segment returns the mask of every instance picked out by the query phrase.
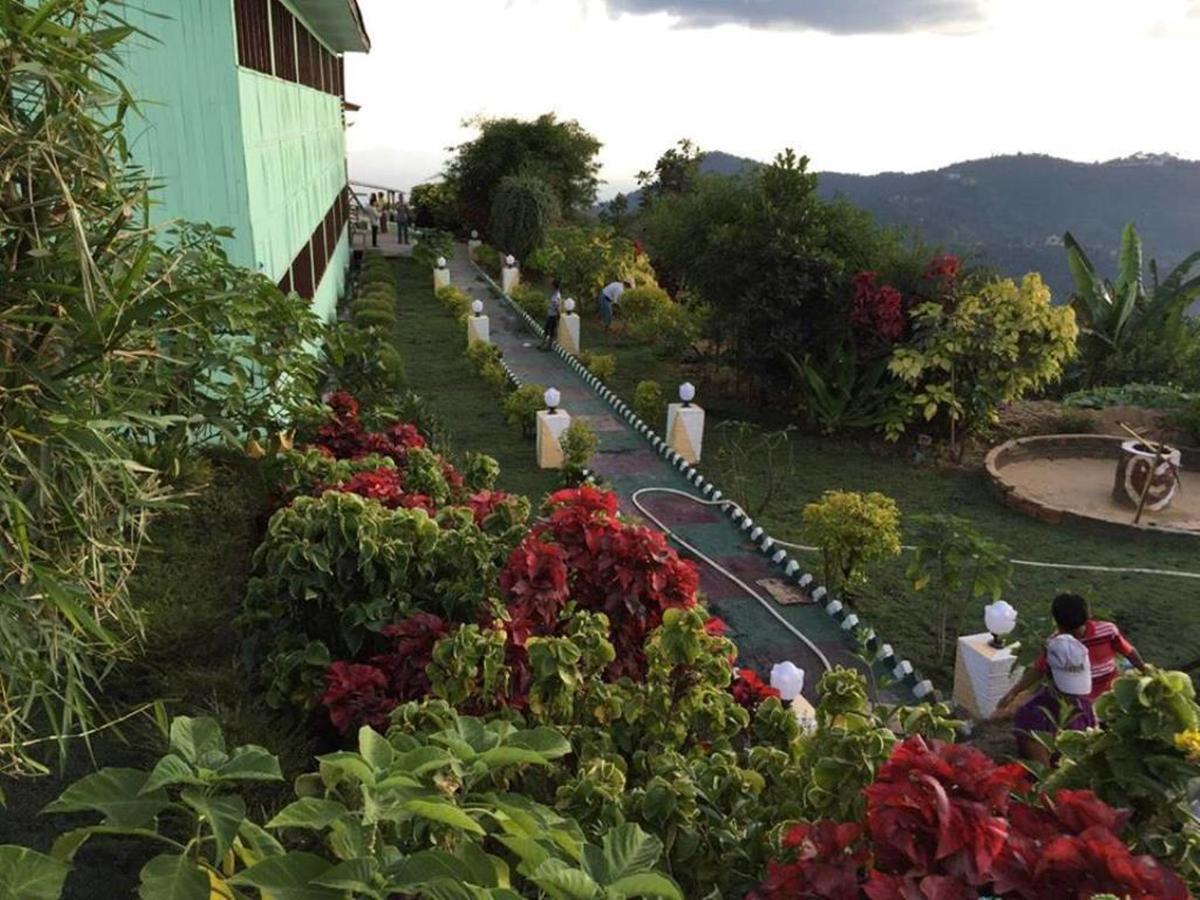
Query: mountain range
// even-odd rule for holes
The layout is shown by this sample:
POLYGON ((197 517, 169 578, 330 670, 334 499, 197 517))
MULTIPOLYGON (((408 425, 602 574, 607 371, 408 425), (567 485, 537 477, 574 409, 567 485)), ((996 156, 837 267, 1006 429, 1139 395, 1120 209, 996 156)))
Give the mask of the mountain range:
MULTIPOLYGON (((1073 290, 1061 237, 1069 229, 1084 246, 1100 272, 1114 275, 1121 231, 1127 222, 1135 221, 1148 259, 1157 258, 1161 274, 1200 247, 1200 163, 1164 154, 1141 154, 1101 163, 1080 163, 1044 155, 1020 154, 967 161, 936 170, 916 173, 887 172, 869 176, 829 172, 819 173, 819 191, 824 198, 842 197, 873 214, 881 224, 917 229, 927 243, 1017 277, 1029 271, 1040 271, 1058 299, 1065 300, 1073 290)), ((716 151, 704 155, 703 172, 736 176, 761 164, 756 161, 716 151)), ((630 208, 638 206, 637 193, 630 195, 630 208)))

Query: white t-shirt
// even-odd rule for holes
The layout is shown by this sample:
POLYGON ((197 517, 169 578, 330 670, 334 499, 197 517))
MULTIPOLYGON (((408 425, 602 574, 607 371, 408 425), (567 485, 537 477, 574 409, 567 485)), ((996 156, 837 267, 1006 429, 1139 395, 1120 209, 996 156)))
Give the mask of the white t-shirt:
POLYGON ((602 294, 611 301, 614 305, 619 301, 625 290, 625 285, 620 281, 611 283, 602 290, 602 294))

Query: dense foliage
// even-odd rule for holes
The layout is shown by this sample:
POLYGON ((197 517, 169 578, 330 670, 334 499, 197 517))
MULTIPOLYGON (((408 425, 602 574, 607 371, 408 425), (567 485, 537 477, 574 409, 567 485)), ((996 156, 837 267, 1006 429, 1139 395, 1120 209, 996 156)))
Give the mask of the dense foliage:
POLYGON ((505 253, 513 255, 520 260, 524 260, 543 243, 549 229, 561 215, 559 201, 546 181, 531 175, 516 175, 503 178, 495 191, 491 209, 490 237, 505 253))
POLYGON ((510 176, 525 176, 539 179, 548 185, 564 215, 571 215, 585 211, 594 203, 598 184, 598 163, 594 160, 602 145, 576 121, 560 122, 550 113, 528 121, 510 118, 474 120, 471 124, 479 128, 480 136, 455 148, 455 155, 447 167, 446 183, 457 196, 465 223, 490 235, 493 204, 502 180, 510 176))
POLYGON ((851 592, 865 582, 868 567, 879 560, 900 554, 900 512, 894 500, 877 492, 866 494, 841 491, 828 491, 817 501, 806 506, 804 512, 805 534, 821 551, 825 585, 831 590, 851 592))

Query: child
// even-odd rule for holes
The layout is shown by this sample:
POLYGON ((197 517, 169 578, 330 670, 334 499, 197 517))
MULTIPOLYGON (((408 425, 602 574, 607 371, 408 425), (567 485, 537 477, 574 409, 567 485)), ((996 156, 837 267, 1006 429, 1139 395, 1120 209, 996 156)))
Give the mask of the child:
POLYGON ((1082 642, 1070 634, 1057 634, 1048 640, 1042 655, 1051 678, 1034 696, 1016 711, 1013 724, 1019 757, 1048 766, 1054 762, 1049 741, 1063 727, 1072 730, 1083 730, 1097 725, 1090 697, 1094 687, 1088 651, 1082 642))
MULTIPOLYGON (((1111 622, 1092 619, 1088 600, 1076 594, 1062 593, 1053 599, 1051 610, 1059 635, 1072 635, 1086 646, 1091 666, 1091 684, 1090 699, 1094 700, 1109 690, 1117 675, 1116 655, 1122 656, 1138 669, 1143 669, 1145 664, 1136 650, 1111 622)), ((1043 652, 1018 683, 1002 699, 999 706, 1005 707, 1044 677, 1048 668, 1047 653, 1043 652)))
POLYGON ((561 303, 562 301, 560 283, 556 278, 552 283, 552 291, 548 303, 546 320, 543 327, 544 333, 543 341, 539 346, 539 350, 548 350, 555 340, 560 317, 561 303))

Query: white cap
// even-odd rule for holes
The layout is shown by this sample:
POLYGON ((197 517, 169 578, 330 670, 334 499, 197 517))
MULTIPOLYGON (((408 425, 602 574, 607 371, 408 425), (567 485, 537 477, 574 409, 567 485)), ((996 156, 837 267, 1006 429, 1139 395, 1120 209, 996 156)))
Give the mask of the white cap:
POLYGON ((1076 696, 1088 696, 1092 689, 1091 663, 1086 646, 1072 635, 1060 634, 1050 639, 1046 645, 1046 658, 1055 685, 1063 693, 1076 696))

